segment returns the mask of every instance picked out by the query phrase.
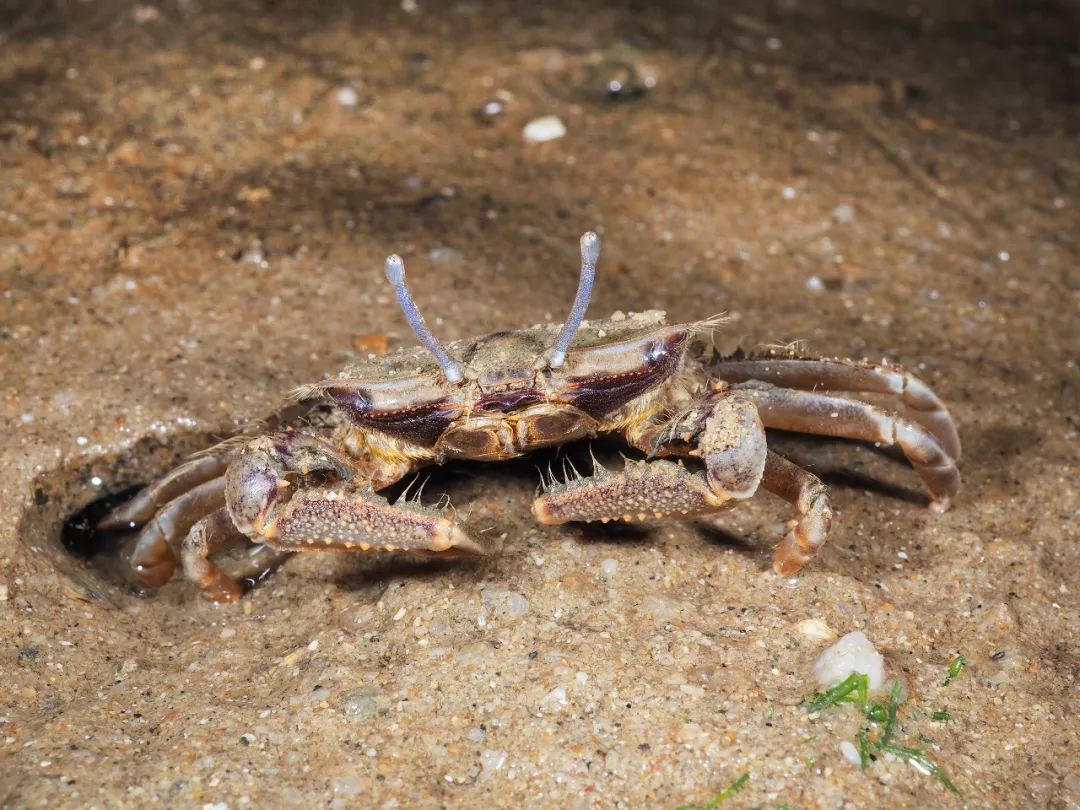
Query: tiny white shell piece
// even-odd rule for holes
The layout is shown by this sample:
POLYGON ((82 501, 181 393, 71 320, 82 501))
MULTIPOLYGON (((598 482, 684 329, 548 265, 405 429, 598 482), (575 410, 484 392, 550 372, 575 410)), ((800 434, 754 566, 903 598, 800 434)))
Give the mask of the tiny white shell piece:
POLYGON ((803 637, 811 641, 821 642, 834 640, 837 636, 836 632, 822 619, 816 618, 814 619, 805 619, 797 624, 796 628, 803 637))

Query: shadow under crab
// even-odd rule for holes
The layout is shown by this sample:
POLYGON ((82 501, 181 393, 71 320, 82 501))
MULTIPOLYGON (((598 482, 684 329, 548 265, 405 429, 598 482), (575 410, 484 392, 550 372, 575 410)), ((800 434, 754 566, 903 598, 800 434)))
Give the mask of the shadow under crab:
POLYGON ((833 509, 821 480, 767 447, 766 427, 897 446, 919 474, 938 508, 946 508, 959 489, 960 438, 945 406, 925 384, 901 368, 839 359, 716 356, 710 337, 723 318, 668 325, 663 312, 617 313, 603 320, 584 322, 600 248, 598 236, 590 232, 581 237, 582 272, 572 312, 563 326, 541 325, 442 345, 426 325, 406 286, 403 261, 396 255, 386 259, 386 274, 421 345, 348 367, 335 377, 297 389, 297 403, 270 433, 232 439, 178 467, 107 517, 102 526, 140 529, 131 564, 146 585, 161 585, 174 575, 178 555, 185 575, 212 601, 235 602, 252 571, 225 573, 210 558, 216 551, 247 538, 259 546, 246 560, 252 570, 267 570, 293 552, 309 550, 382 551, 446 555, 486 553, 448 513, 403 495, 392 504, 379 493, 419 469, 451 460, 500 461, 585 438, 614 434, 647 457, 611 472, 596 463, 590 475, 546 480, 531 509, 541 523, 655 519, 716 514, 764 489, 788 501, 798 514, 774 554, 774 570, 785 577, 797 573, 824 543, 833 522, 833 509), (843 393, 885 394, 899 398, 901 414, 886 410, 843 393))

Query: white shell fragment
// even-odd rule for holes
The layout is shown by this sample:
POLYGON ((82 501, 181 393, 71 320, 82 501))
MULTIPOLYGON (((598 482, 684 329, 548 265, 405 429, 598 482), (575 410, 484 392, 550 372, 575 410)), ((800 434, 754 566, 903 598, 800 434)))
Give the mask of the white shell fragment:
POLYGON ((814 675, 822 687, 828 687, 842 680, 852 673, 864 674, 868 676, 870 690, 879 690, 884 682, 884 659, 863 632, 857 631, 846 635, 824 650, 814 663, 813 668, 814 675))
POLYGON ((797 631, 805 638, 811 641, 831 641, 837 637, 836 632, 823 619, 817 618, 815 619, 807 619, 799 622, 796 626, 797 631))
POLYGON ((540 143, 558 139, 564 137, 567 131, 565 125, 558 117, 552 115, 538 118, 530 122, 524 127, 523 134, 526 143, 540 143))

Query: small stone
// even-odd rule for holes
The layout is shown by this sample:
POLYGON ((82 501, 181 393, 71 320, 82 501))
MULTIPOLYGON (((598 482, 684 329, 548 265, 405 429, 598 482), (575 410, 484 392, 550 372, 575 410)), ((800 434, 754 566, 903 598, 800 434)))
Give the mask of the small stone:
POLYGON ((602 574, 607 577, 611 577, 617 572, 619 565, 617 560, 611 558, 607 558, 602 561, 600 566, 602 574))
POLYGON ((852 742, 846 740, 840 743, 840 751, 845 760, 854 765, 861 766, 861 758, 858 750, 852 742))
POLYGON ((331 782, 332 788, 335 795, 349 797, 357 796, 364 790, 364 783, 357 775, 349 775, 334 777, 331 782))
POLYGON ((502 768, 506 761, 507 756, 505 751, 497 750, 483 750, 480 756, 482 769, 481 778, 489 778, 502 768))
POLYGON ((833 218, 839 223, 848 224, 854 221, 855 215, 855 209, 851 204, 843 203, 835 207, 832 214, 833 218))
POLYGON ((870 689, 876 691, 884 684, 884 659, 863 632, 857 631, 848 634, 822 652, 813 665, 814 676, 822 687, 828 687, 844 679, 853 673, 868 675, 870 689))
POLYGON ((344 107, 353 107, 357 106, 359 99, 358 95, 355 89, 349 86, 346 86, 338 89, 337 98, 339 104, 344 107))
POLYGON ((559 139, 565 136, 567 132, 566 128, 562 121, 555 115, 539 117, 530 122, 524 127, 523 134, 526 143, 540 143, 559 139))
POLYGON ((541 709, 548 706, 561 707, 566 706, 568 702, 566 690, 564 687, 556 687, 549 692, 541 701, 541 709))
POLYGON ((523 595, 516 591, 493 589, 486 589, 483 595, 483 606, 493 614, 511 617, 520 617, 525 615, 529 612, 530 606, 528 601, 523 595))
POLYGON ((390 700, 377 687, 368 686, 349 692, 343 696, 340 703, 341 710, 344 715, 363 721, 371 719, 380 714, 384 714, 389 710, 390 700))
POLYGON ((474 116, 477 121, 484 124, 490 124, 494 123, 496 119, 503 115, 505 108, 503 102, 497 99, 493 99, 486 102, 479 108, 475 112, 474 116))
POLYGON ((458 249, 450 247, 441 246, 430 249, 428 253, 428 257, 432 262, 439 263, 444 263, 460 261, 464 258, 462 253, 458 249))

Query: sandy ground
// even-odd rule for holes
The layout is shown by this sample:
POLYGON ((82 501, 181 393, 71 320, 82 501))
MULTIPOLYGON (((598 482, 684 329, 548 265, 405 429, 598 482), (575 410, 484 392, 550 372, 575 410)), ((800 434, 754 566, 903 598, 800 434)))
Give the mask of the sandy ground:
POLYGON ((750 780, 723 807, 1080 807, 1077 488, 1080 93, 1075 8, 1017 2, 865 3, 858 9, 808 2, 603 5, 390 3, 378 5, 275 3, 54 2, 0 5, 0 513, 0 802, 5 807, 665 807, 706 801, 745 772, 750 780), (449 492, 471 531, 496 552, 483 562, 427 564, 325 554, 295 558, 233 608, 206 604, 182 581, 142 594, 123 583, 121 547, 103 547, 86 563, 61 544, 62 522, 92 501, 163 473, 181 457, 271 411, 291 387, 335 371, 385 334, 393 347, 413 341, 381 277, 381 257, 400 251, 429 320, 446 339, 564 317, 576 284, 578 234, 595 227, 605 240, 593 313, 661 307, 680 320, 730 312, 729 342, 805 340, 813 353, 891 359, 911 366, 949 401, 964 437, 965 492, 948 514, 931 513, 911 469, 875 449, 777 437, 780 446, 829 480, 842 517, 828 546, 796 581, 780 581, 768 568, 788 507, 764 495, 725 518, 722 530, 687 521, 618 529, 537 527, 528 512, 537 476, 531 464, 450 466, 431 479, 425 498, 449 492), (855 707, 835 707, 812 719, 799 703, 816 689, 809 668, 825 643, 799 630, 811 618, 841 633, 862 628, 910 688, 897 740, 925 747, 963 793, 959 799, 903 761, 879 761, 862 771, 840 755, 860 726, 855 707), (525 144, 522 127, 541 115, 559 115, 568 134, 547 144, 525 144), (948 662, 962 652, 969 666, 950 686, 941 685, 948 662))

